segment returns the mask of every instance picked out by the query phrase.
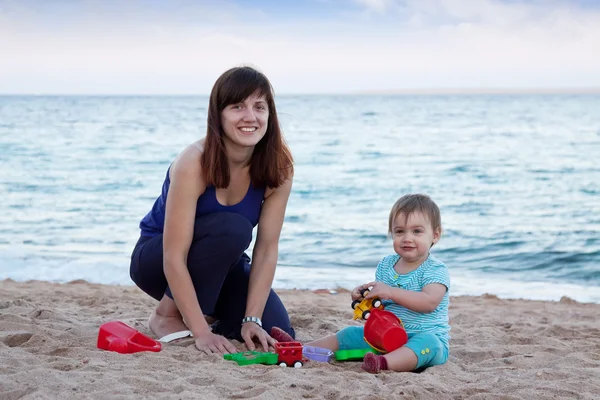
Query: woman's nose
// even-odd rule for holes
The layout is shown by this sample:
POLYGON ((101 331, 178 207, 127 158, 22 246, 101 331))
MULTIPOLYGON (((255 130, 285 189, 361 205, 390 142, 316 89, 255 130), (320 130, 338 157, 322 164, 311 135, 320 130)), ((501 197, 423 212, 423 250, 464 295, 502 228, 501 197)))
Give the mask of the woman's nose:
POLYGON ((256 116, 254 110, 250 108, 248 108, 244 111, 243 116, 243 120, 246 121, 254 121, 256 120, 256 116))

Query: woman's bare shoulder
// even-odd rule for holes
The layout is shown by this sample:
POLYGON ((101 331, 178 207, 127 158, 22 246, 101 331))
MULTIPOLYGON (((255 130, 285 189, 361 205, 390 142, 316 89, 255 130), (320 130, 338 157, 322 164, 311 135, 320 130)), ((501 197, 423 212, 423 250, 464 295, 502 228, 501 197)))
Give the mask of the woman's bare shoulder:
POLYGON ((266 199, 272 195, 272 194, 278 190, 287 191, 291 186, 292 185, 294 172, 292 168, 290 168, 285 172, 285 176, 283 184, 278 188, 272 188, 268 187, 266 188, 264 198, 266 199))
POLYGON ((171 168, 171 180, 174 175, 187 179, 201 179, 202 173, 201 160, 203 152, 203 140, 188 145, 175 159, 171 168))

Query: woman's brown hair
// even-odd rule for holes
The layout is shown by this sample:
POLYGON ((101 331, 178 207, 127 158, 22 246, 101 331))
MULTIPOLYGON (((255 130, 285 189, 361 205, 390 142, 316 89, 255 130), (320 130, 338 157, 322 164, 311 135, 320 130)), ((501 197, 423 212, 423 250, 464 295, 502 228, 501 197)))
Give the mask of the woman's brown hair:
POLYGON ((207 132, 201 164, 206 185, 213 185, 218 188, 225 188, 229 186, 230 174, 223 138, 225 134, 221 124, 221 113, 227 105, 240 103, 256 92, 261 96, 265 97, 269 111, 268 124, 264 137, 257 143, 250 161, 250 175, 252 183, 255 187, 263 187, 278 188, 293 172, 293 159, 290 151, 283 137, 276 110, 274 99, 273 88, 265 75, 253 68, 246 66, 231 68, 219 77, 212 88, 209 103, 207 127, 207 132))

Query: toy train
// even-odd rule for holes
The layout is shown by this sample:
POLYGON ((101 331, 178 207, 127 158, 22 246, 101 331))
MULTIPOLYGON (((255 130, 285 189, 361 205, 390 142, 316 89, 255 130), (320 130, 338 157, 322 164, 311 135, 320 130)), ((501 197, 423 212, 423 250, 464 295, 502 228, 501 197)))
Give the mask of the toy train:
POLYGON ((256 364, 273 365, 277 364, 283 367, 288 367, 301 368, 306 361, 303 355, 303 345, 299 342, 279 342, 275 344, 275 352, 248 351, 234 354, 225 354, 224 359, 234 361, 241 365, 247 365, 256 364))

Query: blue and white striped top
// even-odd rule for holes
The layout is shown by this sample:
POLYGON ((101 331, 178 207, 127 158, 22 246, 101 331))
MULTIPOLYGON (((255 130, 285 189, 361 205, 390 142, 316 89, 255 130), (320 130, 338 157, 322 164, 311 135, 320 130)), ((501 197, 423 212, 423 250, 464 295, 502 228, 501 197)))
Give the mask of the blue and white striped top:
POLYGON ((394 268, 401 256, 395 254, 383 258, 378 264, 375 275, 376 281, 382 282, 392 287, 399 287, 406 290, 421 292, 424 286, 434 283, 438 283, 446 286, 447 290, 441 302, 433 312, 424 314, 410 310, 389 300, 382 301, 386 310, 392 312, 401 319, 408 334, 427 332, 435 333, 447 348, 449 344, 449 333, 450 329, 448 313, 449 303, 450 279, 448 269, 445 264, 431 255, 415 270, 403 275, 397 273, 394 268))

